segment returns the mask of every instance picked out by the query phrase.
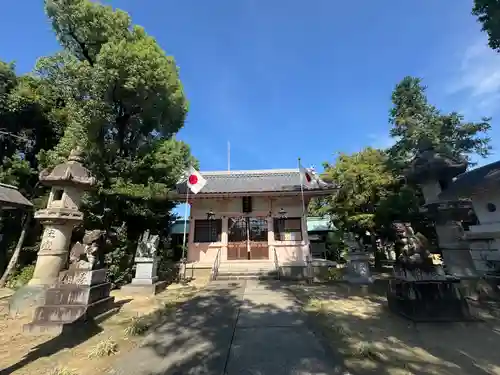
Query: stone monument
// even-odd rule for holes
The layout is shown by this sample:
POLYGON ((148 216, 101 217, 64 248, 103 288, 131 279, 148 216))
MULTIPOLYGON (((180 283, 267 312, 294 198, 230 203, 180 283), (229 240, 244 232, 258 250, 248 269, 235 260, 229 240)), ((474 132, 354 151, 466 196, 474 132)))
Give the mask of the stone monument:
POLYGON ((96 262, 98 253, 105 241, 106 232, 98 230, 86 231, 83 240, 83 244, 77 242, 73 247, 70 254, 70 265, 68 270, 61 272, 57 283, 45 291, 44 303, 40 306, 36 307, 33 322, 28 324, 23 327, 24 332, 37 333, 48 331, 61 333, 64 326, 68 326, 75 322, 84 321, 89 318, 95 318, 111 310, 114 305, 114 297, 110 297, 111 283, 106 281, 106 268, 102 268, 103 265, 96 262))
POLYGON ((123 286, 122 289, 125 293, 154 294, 158 293, 165 289, 166 285, 166 281, 158 281, 157 270, 159 258, 156 254, 159 244, 159 235, 150 235, 149 229, 142 234, 139 240, 135 257, 136 267, 135 275, 130 284, 123 286))
POLYGON ((83 214, 79 209, 82 197, 85 191, 92 187, 96 182, 95 178, 91 176, 89 171, 82 164, 82 152, 78 149, 74 149, 69 156, 67 162, 58 165, 50 171, 46 170, 42 171, 39 176, 40 182, 52 188, 49 197, 47 207, 36 212, 35 217, 44 227, 41 244, 37 256, 37 260, 33 276, 28 285, 53 285, 58 279, 59 273, 66 265, 73 228, 83 221, 83 214))
POLYGON ((366 252, 363 245, 361 244, 359 239, 354 234, 350 233, 345 236, 344 241, 349 249, 346 255, 347 264, 346 269, 345 280, 350 283, 357 284, 369 284, 373 282, 369 266, 370 254, 366 252))

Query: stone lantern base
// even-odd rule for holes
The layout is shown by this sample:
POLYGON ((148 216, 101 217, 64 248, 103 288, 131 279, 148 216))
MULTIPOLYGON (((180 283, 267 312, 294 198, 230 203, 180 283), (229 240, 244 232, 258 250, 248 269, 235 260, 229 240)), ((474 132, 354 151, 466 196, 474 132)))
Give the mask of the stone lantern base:
POLYGON ((346 270, 346 274, 344 278, 347 282, 355 284, 369 284, 373 283, 373 279, 371 275, 369 264, 370 256, 367 252, 349 252, 346 256, 347 263, 346 270))

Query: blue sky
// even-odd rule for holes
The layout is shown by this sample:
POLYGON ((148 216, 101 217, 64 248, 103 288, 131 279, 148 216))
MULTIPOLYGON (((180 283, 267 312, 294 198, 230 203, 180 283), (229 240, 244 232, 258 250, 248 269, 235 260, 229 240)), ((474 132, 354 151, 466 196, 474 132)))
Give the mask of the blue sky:
MULTIPOLYGON (((231 169, 294 168, 300 155, 305 165, 320 168, 322 161, 332 161, 336 152, 355 152, 366 146, 384 147, 390 144, 388 117, 391 92, 397 82, 407 74, 423 77, 431 102, 443 110, 458 110, 469 120, 476 120, 484 115, 493 116, 493 147, 498 146, 498 123, 500 91, 500 57, 486 47, 486 39, 474 17, 470 15, 472 0, 371 1, 344 2, 329 0, 215 0, 207 1, 193 0, 157 1, 117 0, 108 2, 130 13, 134 22, 143 26, 177 62, 190 106, 187 124, 178 137, 191 145, 193 154, 200 160, 202 170, 227 169, 227 141, 231 142, 231 169)), ((42 2, 7 1, 2 7, 0 60, 16 60, 19 72, 31 71, 37 57, 53 53, 59 48, 43 12, 42 2)))

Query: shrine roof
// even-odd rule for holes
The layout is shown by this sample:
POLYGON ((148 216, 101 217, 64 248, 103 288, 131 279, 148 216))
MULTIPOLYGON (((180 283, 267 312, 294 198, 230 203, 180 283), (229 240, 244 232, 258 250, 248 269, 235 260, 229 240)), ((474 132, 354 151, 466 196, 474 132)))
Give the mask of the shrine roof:
POLYGON ((13 209, 17 208, 22 209, 32 209, 33 205, 30 201, 21 194, 15 186, 0 183, 0 208, 5 209, 13 209))
MULTIPOLYGON (((208 181, 199 194, 242 193, 288 192, 300 191, 300 173, 298 168, 294 169, 280 169, 258 170, 222 171, 213 171, 199 172, 208 181)), ((332 184, 328 184, 323 188, 312 189, 304 187, 304 191, 328 191, 336 187, 332 184)), ((184 181, 177 185, 177 194, 186 194, 187 188, 186 182, 184 181)))
POLYGON ((478 188, 482 186, 486 187, 493 184, 496 185, 500 182, 500 161, 497 161, 474 169, 457 176, 455 179, 446 190, 439 194, 438 198, 443 200, 464 197, 468 197, 478 188))

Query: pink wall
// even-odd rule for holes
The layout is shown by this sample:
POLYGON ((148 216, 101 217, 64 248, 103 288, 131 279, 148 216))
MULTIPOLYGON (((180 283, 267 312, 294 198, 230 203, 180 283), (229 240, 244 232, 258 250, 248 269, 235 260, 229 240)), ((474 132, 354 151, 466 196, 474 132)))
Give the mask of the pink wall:
MULTIPOLYGON (((195 199, 191 206, 191 221, 188 245, 188 261, 197 263, 201 266, 212 267, 219 249, 222 262, 227 261, 227 239, 228 217, 236 217, 243 216, 241 209, 241 198, 207 198, 207 199, 195 199), (194 243, 194 219, 206 219, 208 211, 215 213, 215 219, 222 219, 222 233, 220 242, 208 243, 194 243)), ((304 218, 302 218, 302 241, 275 241, 274 237, 273 218, 278 217, 281 208, 285 209, 287 217, 302 217, 302 203, 300 196, 291 197, 253 197, 252 203, 253 207, 253 212, 245 216, 252 217, 267 217, 268 223, 269 261, 274 262, 274 250, 276 252, 280 266, 289 265, 304 265, 309 251, 306 222, 304 218)))

